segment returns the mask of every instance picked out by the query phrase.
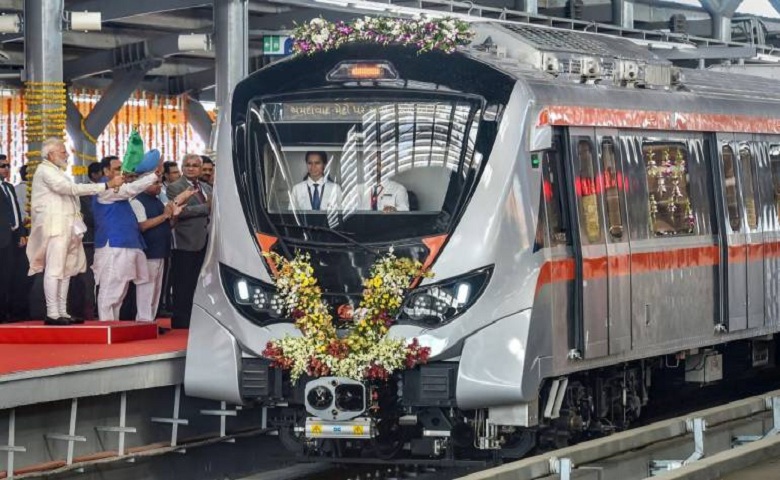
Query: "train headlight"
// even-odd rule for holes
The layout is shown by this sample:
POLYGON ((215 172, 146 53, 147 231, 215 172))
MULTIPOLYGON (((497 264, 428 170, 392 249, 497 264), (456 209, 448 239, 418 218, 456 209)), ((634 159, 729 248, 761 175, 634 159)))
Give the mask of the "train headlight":
POLYGON ((285 311, 284 304, 276 293, 275 287, 245 275, 224 265, 219 265, 225 290, 233 305, 248 318, 258 323, 267 323, 273 320, 283 318, 285 311))
POLYGON ((414 323, 420 323, 431 326, 447 323, 472 306, 482 293, 489 280, 493 270, 492 265, 440 283, 429 285, 413 290, 407 297, 402 307, 399 320, 414 323))

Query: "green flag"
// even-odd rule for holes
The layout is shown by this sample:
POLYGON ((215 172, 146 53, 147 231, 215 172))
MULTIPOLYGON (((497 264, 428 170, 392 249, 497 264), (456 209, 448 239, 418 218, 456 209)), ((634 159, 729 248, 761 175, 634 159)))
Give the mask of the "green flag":
POLYGON ((128 140, 125 153, 123 158, 122 167, 123 172, 128 173, 136 173, 136 167, 141 163, 144 158, 144 146, 143 141, 137 130, 133 130, 128 140))

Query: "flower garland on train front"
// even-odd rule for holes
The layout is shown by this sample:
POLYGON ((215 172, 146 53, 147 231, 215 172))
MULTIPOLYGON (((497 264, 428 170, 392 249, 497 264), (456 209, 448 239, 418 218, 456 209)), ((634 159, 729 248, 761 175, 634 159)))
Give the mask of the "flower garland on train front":
POLYGON ((450 54, 460 45, 468 45, 474 37, 474 33, 467 22, 452 18, 430 19, 426 18, 412 19, 397 19, 381 17, 365 17, 348 22, 331 23, 321 18, 316 18, 295 28, 293 35, 293 53, 308 55, 337 48, 346 43, 355 42, 371 42, 386 45, 392 43, 418 47, 418 54, 434 50, 441 50, 450 54))
POLYGON ((415 278, 431 276, 419 262, 406 258, 397 258, 392 252, 376 261, 371 270, 371 277, 364 282, 363 297, 351 320, 347 320, 348 334, 342 337, 338 336, 333 317, 322 297, 322 291, 315 277, 309 254, 299 254, 289 260, 275 253, 264 254, 276 267, 275 284, 287 313, 293 318, 302 335, 269 342, 262 354, 271 360, 273 365, 289 371, 294 382, 303 374, 315 377, 332 375, 360 380, 369 379, 387 379, 392 372, 403 367, 408 368, 427 362, 430 352, 430 348, 421 346, 416 338, 408 343, 403 339, 390 338, 386 334, 401 306, 404 293, 415 278))

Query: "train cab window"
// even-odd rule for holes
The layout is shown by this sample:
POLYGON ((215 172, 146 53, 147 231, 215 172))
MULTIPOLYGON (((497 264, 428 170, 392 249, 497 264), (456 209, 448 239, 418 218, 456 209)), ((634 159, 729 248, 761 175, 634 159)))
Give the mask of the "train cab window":
POLYGON ((601 223, 602 215, 599 196, 603 189, 603 183, 600 178, 592 141, 587 137, 580 137, 576 142, 576 163, 578 170, 575 188, 578 199, 581 235, 585 243, 593 244, 603 242, 602 228, 601 223))
POLYGON ((608 231, 613 238, 621 238, 623 235, 623 224, 620 206, 620 191, 622 183, 622 176, 618 171, 615 147, 613 139, 608 136, 601 141, 601 161, 604 172, 604 185, 608 227, 608 231))
POLYGON ((753 171, 755 167, 755 162, 751 147, 746 143, 740 143, 739 150, 739 155, 741 167, 743 194, 745 210, 745 215, 748 227, 752 230, 756 230, 758 226, 758 216, 756 196, 756 190, 754 186, 754 180, 753 171))
POLYGON ((736 166, 734 153, 732 148, 729 144, 724 144, 721 151, 724 183, 724 191, 730 226, 733 232, 738 232, 741 228, 742 220, 741 209, 739 203, 739 193, 736 176, 736 166))
POLYGON ((651 231, 656 236, 685 235, 692 234, 696 226, 689 191, 688 163, 690 156, 686 143, 665 141, 650 141, 644 140, 642 144, 642 152, 645 164, 648 194, 648 205, 651 222, 651 231))
POLYGON ((308 99, 297 96, 277 97, 265 103, 258 101, 251 104, 247 133, 256 144, 254 161, 259 172, 255 181, 262 189, 259 202, 266 214, 261 220, 286 240, 336 244, 354 242, 391 242, 446 233, 454 227, 474 192, 496 135, 495 116, 484 116, 484 99, 469 96, 423 92, 400 93, 367 91, 358 93, 333 91, 308 99))
POLYGON ((559 179, 556 175, 556 165, 559 161, 557 151, 551 150, 544 152, 542 163, 542 186, 539 218, 534 249, 536 249, 568 244, 568 237, 563 216, 562 197, 563 193, 562 186, 559 179))
POLYGON ((775 207, 778 218, 780 220, 780 145, 774 144, 769 146, 769 157, 772 175, 775 207))

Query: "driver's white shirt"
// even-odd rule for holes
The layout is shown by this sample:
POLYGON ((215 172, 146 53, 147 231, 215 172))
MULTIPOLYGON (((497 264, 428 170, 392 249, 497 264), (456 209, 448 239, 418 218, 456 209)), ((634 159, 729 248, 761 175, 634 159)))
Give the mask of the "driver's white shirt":
MULTIPOLYGON (((397 211, 409 211, 409 202, 407 189, 401 184, 391 180, 383 180, 381 184, 377 202, 377 210, 381 211, 386 207, 393 207, 397 211)), ((371 186, 363 196, 362 194, 361 209, 367 210, 371 210, 371 197, 373 190, 371 186)))
POLYGON ((326 211, 339 210, 342 196, 341 189, 339 185, 323 177, 316 182, 307 176, 305 180, 293 186, 292 195, 293 205, 296 210, 312 210, 311 196, 314 192, 314 185, 317 183, 321 198, 320 211, 326 211))

